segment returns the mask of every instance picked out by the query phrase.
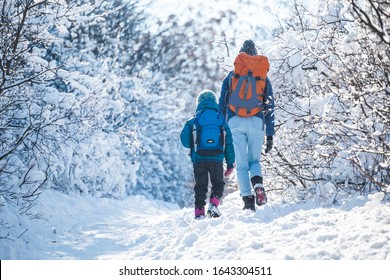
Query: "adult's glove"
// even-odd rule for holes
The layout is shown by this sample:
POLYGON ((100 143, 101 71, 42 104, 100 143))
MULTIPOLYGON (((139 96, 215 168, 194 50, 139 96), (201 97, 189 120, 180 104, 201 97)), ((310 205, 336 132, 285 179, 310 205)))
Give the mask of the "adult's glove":
POLYGON ((266 145, 265 153, 269 153, 271 150, 273 146, 273 136, 267 136, 266 145))

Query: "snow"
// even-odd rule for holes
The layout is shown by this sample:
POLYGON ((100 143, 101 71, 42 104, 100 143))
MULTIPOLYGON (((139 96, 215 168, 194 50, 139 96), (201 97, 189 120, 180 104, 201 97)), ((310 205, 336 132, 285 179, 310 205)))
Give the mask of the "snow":
MULTIPOLYGON (((69 65, 78 65, 80 72, 57 69, 56 75, 65 79, 80 96, 63 92, 53 87, 41 93, 43 98, 54 110, 43 110, 34 103, 28 108, 42 114, 43 120, 66 124, 63 118, 56 120, 59 108, 67 110, 84 102, 78 98, 99 95, 100 99, 89 106, 93 112, 105 107, 106 114, 98 113, 91 125, 103 128, 101 132, 81 130, 89 140, 73 146, 59 146, 64 157, 53 154, 54 169, 65 177, 54 187, 63 186, 64 193, 47 189, 36 199, 33 186, 31 190, 35 204, 31 210, 11 202, 0 191, 0 259, 12 261, 29 260, 70 260, 125 261, 129 264, 140 265, 166 261, 197 265, 258 264, 263 261, 314 260, 367 260, 390 261, 390 202, 383 192, 353 193, 341 199, 339 191, 331 181, 325 181, 306 192, 316 192, 312 199, 297 203, 275 194, 281 185, 275 184, 269 194, 269 202, 254 213, 242 210, 242 201, 237 190, 229 189, 220 208, 222 216, 216 219, 193 220, 193 209, 143 197, 150 191, 143 189, 144 185, 160 186, 158 197, 179 197, 178 192, 184 190, 183 182, 174 177, 190 176, 191 164, 179 156, 181 147, 172 153, 169 139, 177 132, 181 118, 185 113, 187 100, 177 91, 166 92, 168 86, 162 83, 156 89, 149 86, 162 77, 146 69, 136 78, 125 78, 111 71, 116 58, 105 59, 101 64, 95 61, 102 76, 107 75, 105 82, 84 73, 90 70, 89 60, 76 55, 69 65), (138 120, 144 106, 149 107, 151 99, 155 110, 162 112, 158 117, 151 113, 138 120), (120 129, 129 131, 122 138, 113 132, 120 129), (152 90, 164 92, 160 100, 153 95, 152 90), (119 83, 128 84, 120 91, 119 83), (103 117, 111 120, 106 125, 103 121, 103 117), (176 129, 166 129, 165 124, 176 129)), ((311 77, 304 77, 298 66, 305 62, 311 62, 304 48, 305 39, 314 40, 318 33, 301 36, 287 30, 285 36, 287 48, 278 45, 258 45, 275 61, 286 57, 289 65, 296 68, 291 72, 292 81, 300 84, 311 77)), ((336 104, 334 96, 328 93, 297 100, 298 107, 293 110, 310 111, 311 117, 326 119, 336 104)), ((245 20, 256 18, 254 26, 270 28, 277 23, 273 17, 276 13, 281 20, 285 14, 283 1, 266 1, 259 6, 266 12, 259 18, 259 10, 255 7, 245 20)), ((186 21, 197 1, 178 1, 167 0, 164 5, 155 0, 150 12, 163 20, 174 10, 185 15, 180 20, 186 21)), ((360 125, 376 128, 372 134, 380 138, 387 127, 372 116, 356 124, 354 116, 360 116, 361 110, 357 107, 348 108, 351 119, 341 125, 346 128, 356 129, 360 125)), ((378 262, 380 269, 363 271, 366 266, 359 262, 337 262, 331 265, 341 265, 348 278, 379 275, 389 265, 378 262)), ((331 175, 348 185, 349 179, 355 175, 346 159, 351 157, 346 147, 340 154, 346 154, 331 163, 331 175)), ((279 134, 276 147, 288 147, 297 140, 295 135, 290 139, 287 132, 294 129, 299 130, 305 123, 289 116, 279 134)), ((49 67, 54 68, 54 62, 43 59, 45 49, 34 49, 34 54, 29 57, 32 69, 40 72, 49 67)), ((45 174, 37 167, 25 178, 16 173, 9 178, 8 185, 17 187, 24 178, 29 183, 45 180, 45 174)), ((341 49, 352 54, 359 49, 360 33, 352 31, 341 40, 341 49)), ((320 158, 329 158, 331 151, 319 144, 326 139, 317 139, 315 154, 309 164, 315 165, 320 158)), ((219 0, 203 6, 209 18, 217 15, 226 2, 219 0)), ((240 34, 227 34, 227 38, 243 39, 254 36, 254 27, 244 23, 240 34)), ((70 29, 72 20, 54 23, 61 38, 69 34, 77 35, 70 29)), ((32 262, 24 265, 36 266, 23 277, 16 273, 23 272, 14 268, 13 275, 15 279, 31 278, 32 271, 43 272, 39 268, 40 263, 32 262)), ((315 129, 331 136, 334 127, 323 121, 315 129)), ((288 263, 289 268, 282 272, 290 278, 303 280, 304 276, 291 277, 290 268, 302 269, 301 263, 288 263)), ((329 21, 334 21, 334 16, 343 14, 340 6, 335 6, 331 17, 323 17, 329 21)), ((23 165, 23 158, 14 157, 11 171, 23 165)), ((228 6, 237 10, 243 0, 231 0, 228 6)), ((233 32, 228 22, 222 21, 220 28, 225 32, 233 32)), ((224 64, 232 66, 233 57, 224 57, 224 64)), ((258 32, 256 36, 272 37, 270 32, 258 32)), ((80 55, 89 55, 90 41, 80 55)), ((317 62, 318 74, 326 68, 324 64, 317 62)), ((390 165, 384 158, 379 164, 384 169, 390 165)), ((83 22, 83 16, 72 16, 74 22, 83 22)), ((319 56, 315 45, 309 47, 314 56, 319 56)), ((327 269, 326 275, 340 276, 337 272, 327 269)), ((88 14, 91 7, 86 5, 79 8, 88 14)), ((56 265, 52 263, 43 270, 50 271, 56 265)), ((11 134, 3 134, 2 141, 11 138, 11 134)), ((325 275, 316 269, 312 276, 325 275)), ((239 26, 244 19, 238 18, 235 24, 239 26)), ((317 261, 309 266, 319 268, 317 261)), ((59 262, 75 266, 79 263, 59 262)), ((271 171, 276 166, 264 166, 271 171)), ((375 153, 375 147, 366 146, 375 153)))
MULTIPOLYGON (((320 201, 309 201, 298 204, 284 204, 271 194, 269 203, 257 209, 256 213, 242 209, 242 202, 237 190, 233 191, 226 195, 220 208, 222 214, 221 218, 194 220, 192 208, 182 208, 165 202, 149 200, 140 196, 132 197, 122 200, 95 198, 88 196, 68 195, 48 190, 41 195, 37 207, 41 212, 41 219, 28 219, 24 216, 18 216, 20 226, 11 236, 19 236, 16 240, 0 239, 0 259, 9 260, 214 260, 390 260, 390 202, 382 202, 383 193, 375 193, 366 197, 355 195, 345 200, 338 206, 322 206, 320 201)), ((15 219, 16 215, 12 214, 12 207, 7 206, 1 215, 7 219, 15 219)))
MULTIPOLYGON (((115 279, 114 275, 122 275, 124 269, 162 269, 167 272, 171 269, 202 269, 202 275, 196 275, 198 280, 214 278, 222 279, 234 267, 257 268, 271 271, 272 279, 282 280, 295 274, 300 280, 311 279, 321 271, 322 277, 338 279, 342 275, 353 278, 382 276, 389 271, 387 263, 390 259, 390 203, 383 200, 384 194, 379 192, 364 196, 354 195, 344 200, 338 205, 326 206, 321 201, 315 200, 289 205, 270 195, 268 204, 257 209, 256 213, 242 209, 242 202, 237 190, 229 191, 219 208, 222 213, 220 218, 193 219, 193 208, 183 208, 161 201, 147 199, 141 196, 135 196, 122 200, 107 199, 88 196, 68 195, 47 189, 41 196, 36 207, 42 211, 33 219, 16 215, 10 205, 1 208, 1 218, 13 224, 19 223, 20 227, 9 228, 11 236, 19 236, 12 240, 6 238, 0 239, 0 258, 2 262, 2 279, 52 279, 53 275, 61 275, 62 279, 77 279, 82 275, 88 275, 96 279, 115 279), (322 260, 339 260, 332 262, 322 260), (31 277, 39 274, 39 278, 31 277)), ((235 275, 236 279, 246 279, 254 275, 235 275)), ((161 276, 149 275, 147 279, 161 279, 161 276)), ((0 204, 7 203, 0 195, 0 204)))

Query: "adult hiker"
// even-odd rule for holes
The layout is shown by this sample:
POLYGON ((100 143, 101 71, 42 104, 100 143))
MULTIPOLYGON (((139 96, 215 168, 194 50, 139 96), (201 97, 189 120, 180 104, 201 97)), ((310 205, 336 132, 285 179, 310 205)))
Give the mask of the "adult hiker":
POLYGON ((273 146, 274 124, 274 100, 271 82, 267 76, 270 67, 268 58, 262 55, 258 55, 255 43, 251 40, 246 40, 243 44, 234 62, 234 71, 229 72, 223 81, 218 105, 221 111, 224 115, 232 132, 234 148, 236 159, 236 165, 237 177, 240 190, 240 194, 244 203, 244 210, 249 209, 255 211, 255 203, 259 206, 264 205, 267 201, 266 193, 263 184, 263 179, 261 163, 261 154, 265 136, 266 136, 266 146, 265 153, 269 153, 273 146))

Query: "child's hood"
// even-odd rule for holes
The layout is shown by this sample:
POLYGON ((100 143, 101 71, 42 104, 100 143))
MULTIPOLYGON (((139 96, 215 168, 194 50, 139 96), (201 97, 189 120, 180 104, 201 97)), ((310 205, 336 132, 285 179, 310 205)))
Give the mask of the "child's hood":
POLYGON ((219 108, 217 104, 217 99, 215 93, 209 90, 204 90, 198 94, 197 101, 197 107, 196 111, 199 111, 205 109, 212 109, 219 110, 219 108))

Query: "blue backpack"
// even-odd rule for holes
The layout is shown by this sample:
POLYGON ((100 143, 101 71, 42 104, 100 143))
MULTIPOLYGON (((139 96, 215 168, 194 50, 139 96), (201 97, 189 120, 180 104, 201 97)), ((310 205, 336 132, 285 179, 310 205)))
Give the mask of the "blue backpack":
POLYGON ((214 156, 224 152, 225 140, 225 135, 226 133, 223 126, 224 119, 221 112, 214 110, 210 109, 206 109, 201 111, 197 113, 194 120, 193 135, 194 146, 195 152, 200 155, 207 156, 214 156))

